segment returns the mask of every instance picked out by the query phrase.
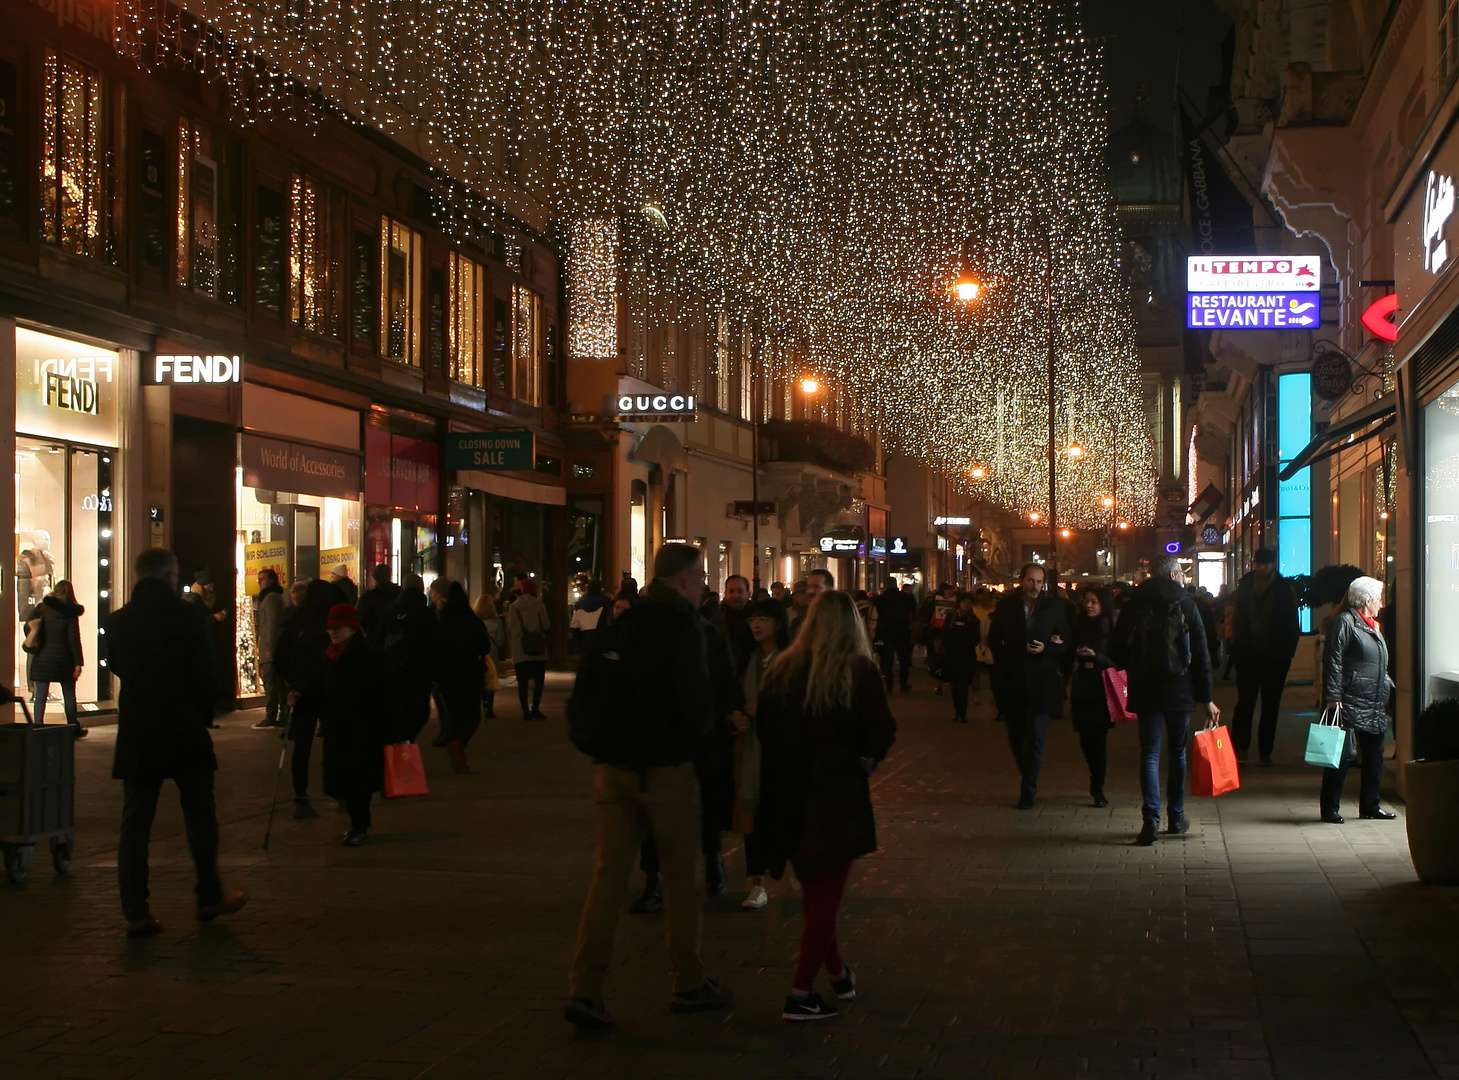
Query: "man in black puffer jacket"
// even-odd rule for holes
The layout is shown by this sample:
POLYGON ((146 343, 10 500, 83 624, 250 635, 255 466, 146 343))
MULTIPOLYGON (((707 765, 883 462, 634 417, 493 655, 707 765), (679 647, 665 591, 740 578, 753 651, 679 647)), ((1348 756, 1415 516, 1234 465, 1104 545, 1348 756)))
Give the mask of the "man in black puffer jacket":
POLYGON ((1167 736, 1168 833, 1178 836, 1190 830, 1183 808, 1190 715, 1199 703, 1217 723, 1221 713, 1212 700, 1212 668, 1202 620, 1194 599, 1185 589, 1179 559, 1168 554, 1154 561, 1151 577, 1136 588, 1130 604, 1115 627, 1112 654, 1117 666, 1128 671, 1128 708, 1138 716, 1142 761, 1141 773, 1143 826, 1136 842, 1144 847, 1154 843, 1158 835, 1161 808, 1159 772, 1162 732, 1167 736))
POLYGON ((715 720, 715 700, 705 636, 714 633, 700 618, 695 606, 705 587, 705 569, 699 549, 685 544, 665 544, 657 553, 653 579, 640 602, 597 637, 584 654, 568 708, 571 738, 596 761, 593 788, 598 846, 595 871, 582 913, 565 1017, 581 1028, 602 1030, 613 1026, 603 1002, 603 983, 612 959, 613 941, 634 859, 650 831, 657 841, 665 900, 665 925, 673 975, 671 1010, 683 1014, 728 1006, 731 992, 705 977, 701 955, 703 877, 700 790, 693 762, 715 720))

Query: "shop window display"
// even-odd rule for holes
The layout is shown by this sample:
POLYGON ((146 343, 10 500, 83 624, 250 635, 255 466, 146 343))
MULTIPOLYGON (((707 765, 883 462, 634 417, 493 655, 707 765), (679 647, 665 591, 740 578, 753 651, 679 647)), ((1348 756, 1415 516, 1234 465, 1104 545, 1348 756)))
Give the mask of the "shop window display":
POLYGON ((241 695, 250 696, 263 693, 253 619, 253 597, 257 590, 257 571, 265 565, 275 569, 285 590, 297 581, 328 575, 330 566, 342 563, 349 568, 349 578, 358 584, 361 576, 361 551, 364 540, 362 501, 294 493, 268 492, 244 486, 239 469, 235 567, 240 567, 236 584, 237 635, 236 650, 241 695))
MULTIPOLYGON (((14 567, 16 618, 21 624, 61 579, 71 582, 77 601, 86 608, 79 622, 86 664, 76 694, 83 704, 111 698, 101 628, 112 607, 112 568, 115 546, 113 523, 121 500, 113 488, 118 424, 117 385, 123 374, 120 354, 28 329, 16 330, 16 441, 14 479, 16 499, 14 567)), ((21 632, 16 637, 13 686, 30 686, 21 632)))
POLYGON ((1459 621, 1459 386, 1457 384, 1423 409, 1425 463, 1424 496, 1424 584, 1424 704, 1439 698, 1459 696, 1459 639, 1453 631, 1459 621))

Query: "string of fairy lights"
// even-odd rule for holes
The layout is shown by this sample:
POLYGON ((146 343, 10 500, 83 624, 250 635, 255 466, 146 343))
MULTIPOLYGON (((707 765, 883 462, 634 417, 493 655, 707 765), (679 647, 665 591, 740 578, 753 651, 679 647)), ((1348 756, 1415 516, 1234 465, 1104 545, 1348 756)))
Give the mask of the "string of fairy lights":
MULTIPOLYGON (((696 294, 775 344, 761 351, 835 385, 899 447, 943 469, 967 489, 1015 511, 1047 513, 1047 311, 1052 307, 1059 370, 1055 396, 1061 522, 1101 527, 1110 516, 1101 499, 1114 492, 1120 518, 1142 525, 1155 513, 1153 447, 1143 404, 1128 293, 1119 271, 1119 232, 1105 180, 1106 98, 1097 51, 1058 0, 846 0, 834 5, 745 0, 185 0, 186 11, 216 29, 220 44, 187 40, 192 62, 228 80, 244 113, 264 115, 283 106, 297 83, 387 133, 424 139, 423 149, 457 179, 488 192, 509 184, 598 251, 579 254, 588 311, 612 311, 613 276, 636 266, 628 239, 603 225, 646 212, 674 255, 639 275, 665 296, 696 294), (977 303, 957 304, 948 286, 969 271, 985 286, 977 303)), ((118 39, 143 61, 182 47, 183 32, 155 33, 156 0, 121 0, 118 39)), ((569 342, 603 344, 601 334, 569 328, 569 342)))

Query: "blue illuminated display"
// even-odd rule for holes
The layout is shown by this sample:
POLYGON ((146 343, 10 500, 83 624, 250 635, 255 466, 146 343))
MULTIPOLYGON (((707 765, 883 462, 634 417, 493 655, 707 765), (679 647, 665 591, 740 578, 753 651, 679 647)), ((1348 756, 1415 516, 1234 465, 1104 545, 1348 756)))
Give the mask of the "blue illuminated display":
MULTIPOLYGON (((1277 551, 1279 572, 1286 576, 1310 574, 1312 569, 1312 504, 1310 467, 1301 470, 1286 481, 1279 481, 1278 498, 1278 534, 1277 551)), ((1278 376, 1278 404, 1277 429, 1279 462, 1284 463, 1297 457, 1311 440, 1312 419, 1311 375, 1307 373, 1291 373, 1278 376)), ((1311 629, 1311 610, 1304 607, 1301 611, 1303 631, 1311 629)))

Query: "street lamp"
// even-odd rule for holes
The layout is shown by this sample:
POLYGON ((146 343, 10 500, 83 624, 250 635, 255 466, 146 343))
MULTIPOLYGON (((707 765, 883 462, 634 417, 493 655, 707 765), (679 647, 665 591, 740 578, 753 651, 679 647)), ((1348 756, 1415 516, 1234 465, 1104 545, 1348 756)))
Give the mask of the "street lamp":
MULTIPOLYGON (((761 548, 759 542, 759 431, 762 408, 762 381, 757 370, 757 351, 752 349, 750 359, 750 374, 752 389, 751 413, 752 439, 752 538, 753 547, 751 599, 756 599, 761 588, 760 564, 761 558, 761 548)), ((801 391, 806 394, 816 394, 819 390, 819 383, 813 377, 805 377, 800 380, 801 391)))
POLYGON ((970 470, 969 474, 972 479, 977 480, 985 478, 986 474, 986 470, 980 466, 973 466, 970 470))

